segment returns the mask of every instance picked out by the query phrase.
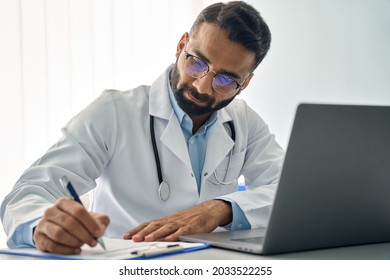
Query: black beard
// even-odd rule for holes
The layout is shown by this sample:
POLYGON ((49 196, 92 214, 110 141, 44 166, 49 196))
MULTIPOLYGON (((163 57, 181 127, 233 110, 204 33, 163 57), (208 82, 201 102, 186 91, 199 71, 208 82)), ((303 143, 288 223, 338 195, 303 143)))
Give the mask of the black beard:
POLYGON ((179 106, 187 115, 191 116, 195 116, 210 115, 214 112, 219 110, 225 107, 234 99, 236 95, 228 99, 224 100, 217 104, 214 108, 212 107, 215 102, 214 98, 207 94, 200 94, 195 88, 188 85, 184 84, 179 87, 178 86, 180 79, 180 74, 177 68, 177 61, 171 70, 170 77, 170 84, 175 98, 179 106), (185 98, 184 95, 185 92, 193 96, 197 99, 201 101, 207 103, 203 106, 200 106, 190 100, 185 98))

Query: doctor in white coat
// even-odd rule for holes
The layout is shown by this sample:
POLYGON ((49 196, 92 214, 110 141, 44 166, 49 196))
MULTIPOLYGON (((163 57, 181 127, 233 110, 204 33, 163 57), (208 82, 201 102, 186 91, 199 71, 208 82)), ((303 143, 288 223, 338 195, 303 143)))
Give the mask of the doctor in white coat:
MULTIPOLYGON (((184 33, 177 46, 175 64, 171 66, 150 86, 143 86, 124 92, 108 90, 70 121, 63 129, 63 137, 29 168, 25 171, 1 206, 1 216, 10 247, 35 246, 41 250, 65 254, 79 253, 83 244, 96 245, 96 237, 104 236, 151 241, 161 239, 169 241, 177 240, 180 235, 212 231, 219 226, 232 230, 266 226, 280 173, 284 153, 260 116, 243 101, 235 98, 248 84, 253 75, 253 71, 265 56, 270 44, 270 34, 268 28, 256 10, 242 2, 232 2, 228 4, 215 4, 202 11, 189 33, 184 33), (65 175, 70 179, 79 194, 90 192, 90 207, 88 211, 71 199, 58 180, 65 175), (237 180, 240 175, 245 175, 248 191, 237 192, 237 180), (243 13, 242 22, 236 21, 243 13)), ((155 55, 159 54, 157 42, 156 51, 155 55)))

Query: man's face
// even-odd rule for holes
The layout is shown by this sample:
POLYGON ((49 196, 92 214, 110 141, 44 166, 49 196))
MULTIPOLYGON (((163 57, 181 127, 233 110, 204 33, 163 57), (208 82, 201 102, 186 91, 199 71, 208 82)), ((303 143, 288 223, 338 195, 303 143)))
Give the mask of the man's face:
POLYGON ((242 89, 246 87, 252 76, 250 70, 255 60, 255 54, 237 43, 231 41, 227 39, 225 32, 215 25, 204 23, 200 27, 197 33, 189 38, 187 33, 183 35, 178 45, 177 52, 177 60, 171 72, 171 86, 175 97, 181 109, 190 116, 208 116, 212 113, 228 105, 242 89), (222 94, 216 91, 212 85, 215 73, 221 73, 226 74, 243 87, 226 94, 222 94), (184 50, 189 55, 199 58, 208 65, 210 71, 204 76, 200 78, 195 78, 187 74, 185 66, 187 59, 184 50))

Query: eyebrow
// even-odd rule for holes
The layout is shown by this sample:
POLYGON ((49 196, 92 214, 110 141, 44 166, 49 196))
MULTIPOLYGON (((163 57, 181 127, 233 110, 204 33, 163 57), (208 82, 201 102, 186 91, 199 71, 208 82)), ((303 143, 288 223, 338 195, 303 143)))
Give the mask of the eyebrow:
MULTIPOLYGON (((243 79, 237 73, 233 72, 224 69, 220 69, 222 70, 216 73, 221 74, 226 74, 231 77, 235 79, 239 80, 243 79)), ((197 56, 204 61, 209 65, 211 63, 209 59, 201 52, 197 50, 193 50, 196 55, 197 56)))

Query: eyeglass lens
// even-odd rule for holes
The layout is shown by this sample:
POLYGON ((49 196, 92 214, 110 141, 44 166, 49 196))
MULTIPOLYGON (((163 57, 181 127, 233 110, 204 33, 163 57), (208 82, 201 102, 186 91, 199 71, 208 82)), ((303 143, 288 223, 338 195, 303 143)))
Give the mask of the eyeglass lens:
MULTIPOLYGON (((198 58, 190 55, 187 56, 185 63, 186 71, 189 76, 196 78, 200 78, 206 75, 209 71, 209 67, 205 62, 198 58)), ((233 93, 238 88, 237 83, 228 76, 224 74, 219 73, 214 76, 212 84, 213 88, 219 93, 228 95, 233 93)))

